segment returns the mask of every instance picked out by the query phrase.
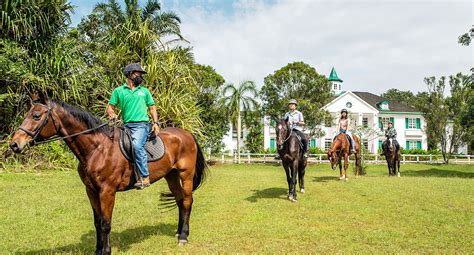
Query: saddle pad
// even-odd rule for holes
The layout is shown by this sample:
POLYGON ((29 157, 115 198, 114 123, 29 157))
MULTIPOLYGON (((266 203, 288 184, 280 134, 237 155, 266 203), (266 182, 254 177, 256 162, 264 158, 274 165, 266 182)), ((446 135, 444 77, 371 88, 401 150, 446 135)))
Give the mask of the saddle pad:
MULTIPOLYGON (((162 158, 165 152, 165 147, 163 142, 159 135, 153 137, 147 141, 145 145, 145 149, 147 156, 147 161, 152 162, 156 161, 162 158)), ((123 128, 120 132, 120 143, 119 141, 121 151, 125 158, 130 161, 134 161, 134 155, 131 136, 130 132, 127 128, 123 128)))

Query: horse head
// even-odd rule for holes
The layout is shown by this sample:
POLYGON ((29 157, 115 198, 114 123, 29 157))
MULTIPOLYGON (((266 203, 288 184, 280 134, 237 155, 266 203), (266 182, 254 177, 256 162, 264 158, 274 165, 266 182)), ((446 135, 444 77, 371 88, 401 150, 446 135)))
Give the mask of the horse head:
POLYGON ((393 139, 391 138, 389 138, 388 141, 388 148, 391 153, 393 153, 395 149, 395 147, 393 143, 393 139))
POLYGON ((275 131, 276 133, 276 140, 278 147, 279 150, 282 150, 285 142, 290 134, 291 131, 290 128, 288 117, 285 119, 281 119, 276 121, 275 131))
POLYGON ((57 133, 57 127, 55 126, 52 114, 52 104, 50 99, 46 93, 39 93, 38 95, 34 95, 31 97, 32 103, 29 110, 26 114, 25 118, 19 128, 14 134, 10 143, 10 148, 16 153, 20 153, 28 144, 32 145, 39 139, 46 139, 51 137, 57 133))
POLYGON ((338 154, 336 150, 333 150, 332 148, 330 149, 329 149, 327 153, 328 157, 329 160, 331 164, 331 168, 334 170, 337 166, 338 160, 338 154))

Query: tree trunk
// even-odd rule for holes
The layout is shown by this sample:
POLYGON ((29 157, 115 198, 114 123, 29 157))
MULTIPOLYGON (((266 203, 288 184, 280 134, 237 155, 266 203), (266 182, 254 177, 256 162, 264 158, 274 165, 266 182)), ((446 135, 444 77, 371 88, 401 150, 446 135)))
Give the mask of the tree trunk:
POLYGON ((238 164, 240 164, 241 163, 240 158, 240 148, 241 130, 241 117, 240 106, 237 112, 237 152, 238 164))

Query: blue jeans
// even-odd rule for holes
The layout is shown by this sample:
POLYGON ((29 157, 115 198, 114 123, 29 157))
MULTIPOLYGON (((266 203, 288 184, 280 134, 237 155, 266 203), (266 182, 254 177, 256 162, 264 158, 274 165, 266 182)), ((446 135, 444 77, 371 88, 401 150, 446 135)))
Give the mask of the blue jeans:
POLYGON ((135 159, 135 163, 142 177, 148 177, 149 175, 147 164, 147 155, 144 147, 147 140, 148 134, 150 130, 150 125, 146 122, 137 122, 135 123, 127 123, 123 126, 128 127, 131 132, 132 139, 132 143, 134 148, 135 159))
POLYGON ((342 133, 346 134, 349 139, 349 140, 351 147, 352 151, 354 151, 354 142, 352 141, 352 137, 346 133, 347 131, 347 130, 340 128, 340 133, 342 133))

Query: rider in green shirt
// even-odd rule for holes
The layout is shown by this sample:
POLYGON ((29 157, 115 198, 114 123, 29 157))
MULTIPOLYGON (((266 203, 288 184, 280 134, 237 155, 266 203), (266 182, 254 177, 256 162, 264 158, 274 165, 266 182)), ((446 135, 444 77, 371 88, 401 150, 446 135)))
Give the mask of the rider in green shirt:
POLYGON ((150 129, 149 123, 148 109, 151 114, 153 120, 153 124, 152 128, 155 133, 159 132, 158 118, 155 105, 150 92, 146 87, 140 85, 145 81, 141 75, 146 73, 137 62, 125 66, 124 73, 127 78, 125 83, 121 86, 115 88, 110 99, 107 113, 111 119, 116 119, 115 108, 117 107, 120 109, 125 127, 129 129, 131 133, 135 156, 135 163, 141 175, 141 181, 135 184, 136 187, 141 189, 150 185, 148 168, 147 163, 147 156, 144 148, 150 129))

